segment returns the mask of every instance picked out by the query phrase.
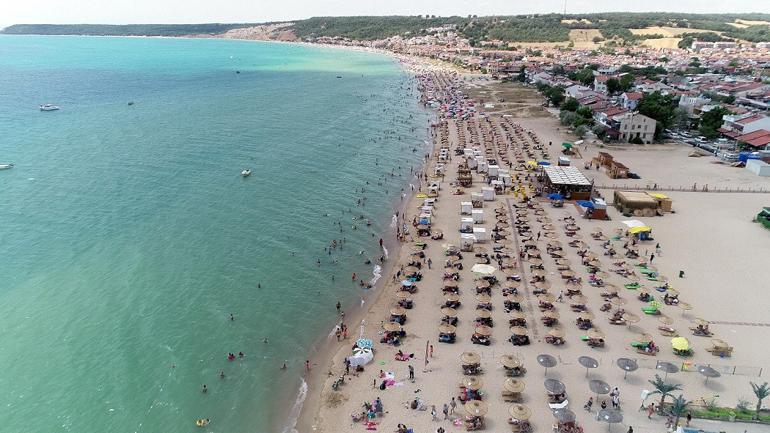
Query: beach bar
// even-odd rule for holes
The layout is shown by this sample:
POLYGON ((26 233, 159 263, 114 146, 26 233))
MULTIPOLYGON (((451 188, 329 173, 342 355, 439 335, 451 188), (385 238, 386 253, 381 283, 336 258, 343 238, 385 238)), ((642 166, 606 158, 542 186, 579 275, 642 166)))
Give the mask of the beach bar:
POLYGON ((545 193, 558 193, 562 195, 567 199, 584 200, 590 200, 593 188, 593 183, 587 179, 580 170, 573 166, 543 166, 543 181, 545 193))

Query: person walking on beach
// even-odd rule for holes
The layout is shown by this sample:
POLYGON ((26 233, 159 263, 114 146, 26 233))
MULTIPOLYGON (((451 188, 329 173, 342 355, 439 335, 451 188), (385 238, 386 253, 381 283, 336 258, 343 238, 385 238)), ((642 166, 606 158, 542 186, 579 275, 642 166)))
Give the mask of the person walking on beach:
POLYGON ((652 263, 655 257, 654 253, 650 255, 650 263, 652 263))
POLYGON ((444 418, 442 419, 447 420, 448 418, 449 408, 448 404, 444 403, 442 411, 444 416, 444 418))
POLYGON ((450 403, 450 414, 454 414, 457 404, 455 398, 456 397, 452 397, 450 403))
POLYGON ((337 313, 339 314, 341 310, 341 303, 338 301, 337 300, 336 307, 337 313))
POLYGON ((415 381, 414 368, 412 365, 408 365, 409 375, 409 379, 412 383, 413 382, 415 381))
POLYGON ((433 344, 429 345, 429 358, 433 358, 433 345, 431 345, 433 344))
POLYGON ((429 258, 428 257, 427 262, 428 268, 431 269, 432 264, 432 260, 429 258))
POLYGON ((648 419, 651 419, 651 417, 653 414, 655 409, 654 402, 651 402, 647 408, 647 411, 648 419))
POLYGON ((438 421, 436 407, 435 409, 435 405, 431 405, 431 411, 432 421, 436 422, 438 421))
POLYGON ((311 368, 309 359, 308 361, 307 359, 305 362, 306 371, 309 372, 310 372, 311 368))

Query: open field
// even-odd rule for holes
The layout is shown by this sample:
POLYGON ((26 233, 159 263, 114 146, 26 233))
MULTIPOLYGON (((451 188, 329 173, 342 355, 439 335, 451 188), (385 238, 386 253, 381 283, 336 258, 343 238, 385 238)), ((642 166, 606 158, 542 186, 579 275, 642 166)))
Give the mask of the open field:
POLYGON ((601 33, 598 29, 571 29, 569 35, 570 41, 574 43, 575 48, 582 49, 589 49, 596 48, 601 45, 593 42, 593 38, 598 37, 604 39, 601 33))
POLYGON ((640 35, 660 34, 666 37, 676 37, 686 33, 710 33, 723 34, 720 32, 710 30, 686 28, 668 27, 662 27, 654 26, 641 29, 629 29, 633 34, 640 35))

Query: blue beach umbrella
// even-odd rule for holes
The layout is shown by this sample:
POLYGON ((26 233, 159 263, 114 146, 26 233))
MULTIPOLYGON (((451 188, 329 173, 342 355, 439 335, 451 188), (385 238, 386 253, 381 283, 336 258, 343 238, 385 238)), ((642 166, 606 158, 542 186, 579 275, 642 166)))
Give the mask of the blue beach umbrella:
POLYGON ((372 340, 368 339, 365 339, 361 338, 363 339, 358 339, 356 342, 356 346, 361 349, 371 349, 373 348, 373 344, 372 340))
POLYGON ((548 195, 548 198, 552 200, 563 200, 564 198, 564 196, 558 193, 552 193, 548 195))

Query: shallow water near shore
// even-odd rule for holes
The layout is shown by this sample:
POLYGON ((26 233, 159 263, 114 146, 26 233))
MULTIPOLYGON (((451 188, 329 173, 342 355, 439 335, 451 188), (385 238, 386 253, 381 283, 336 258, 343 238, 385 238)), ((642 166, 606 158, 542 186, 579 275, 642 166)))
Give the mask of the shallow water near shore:
POLYGON ((375 54, 295 45, 216 40, 2 36, 0 44, 0 163, 14 162, 14 169, 0 171, 0 302, 0 382, 5 432, 201 432, 194 423, 197 418, 211 418, 207 432, 268 432, 284 422, 300 385, 306 356, 319 335, 326 335, 336 320, 335 302, 341 300, 345 308, 359 304, 365 292, 350 280, 354 271, 370 280, 380 251, 377 239, 390 229, 392 214, 424 152, 427 114, 419 105, 413 81, 392 58, 375 54), (60 112, 39 112, 38 104, 59 104, 60 112), (331 240, 344 238, 343 248, 324 252, 331 240), (227 352, 245 352, 243 360, 227 361, 227 352), (249 178, 239 176, 244 167, 253 170, 249 178))

